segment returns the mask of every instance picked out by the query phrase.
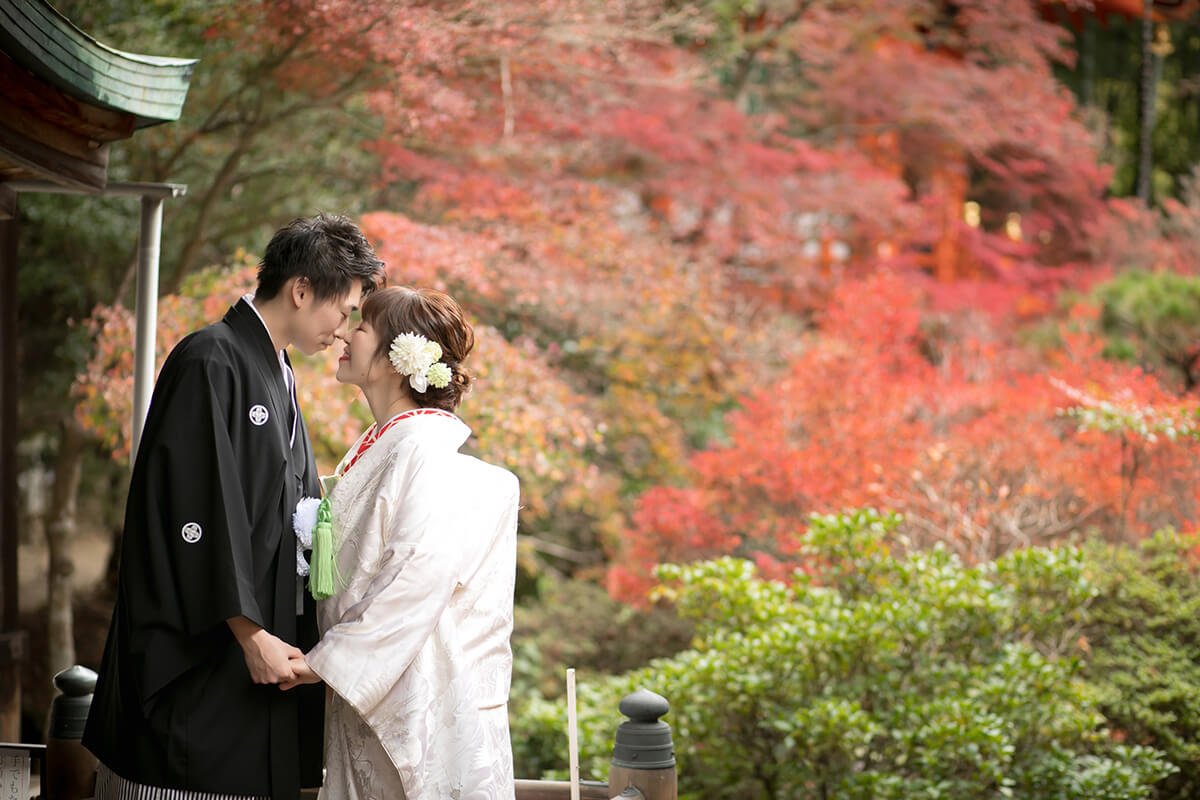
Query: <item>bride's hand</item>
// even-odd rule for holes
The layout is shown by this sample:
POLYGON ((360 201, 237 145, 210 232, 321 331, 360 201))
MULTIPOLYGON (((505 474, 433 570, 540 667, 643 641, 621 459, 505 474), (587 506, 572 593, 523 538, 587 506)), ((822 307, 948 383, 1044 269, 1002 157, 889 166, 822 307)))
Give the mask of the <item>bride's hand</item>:
POLYGON ((303 655, 289 658, 289 663, 295 676, 292 680, 281 683, 280 686, 281 690, 288 690, 303 684, 319 683, 321 679, 316 673, 311 670, 303 655))

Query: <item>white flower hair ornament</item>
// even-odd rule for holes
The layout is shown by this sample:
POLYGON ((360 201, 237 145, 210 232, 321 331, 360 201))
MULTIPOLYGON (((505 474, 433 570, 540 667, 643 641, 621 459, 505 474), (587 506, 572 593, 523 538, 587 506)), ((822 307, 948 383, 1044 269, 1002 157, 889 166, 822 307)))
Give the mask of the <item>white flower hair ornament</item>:
POLYGON ((420 334, 410 332, 398 334, 393 340, 389 350, 389 359, 396 372, 409 378, 410 385, 416 392, 425 392, 429 386, 440 389, 448 386, 452 378, 452 372, 448 365, 440 361, 442 349, 438 343, 430 341, 420 334))

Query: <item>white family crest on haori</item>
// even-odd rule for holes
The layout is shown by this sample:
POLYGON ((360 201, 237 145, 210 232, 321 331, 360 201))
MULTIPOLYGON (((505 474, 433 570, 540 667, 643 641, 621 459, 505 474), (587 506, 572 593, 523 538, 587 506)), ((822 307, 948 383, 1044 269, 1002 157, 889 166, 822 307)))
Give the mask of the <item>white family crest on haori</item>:
POLYGON ((358 453, 369 432, 350 448, 330 497, 338 570, 347 584, 317 606, 321 640, 307 656, 310 666, 334 692, 329 706, 325 788, 329 796, 347 800, 399 796, 414 800, 442 800, 457 797, 479 800, 512 800, 514 788, 507 710, 512 661, 510 650, 519 486, 512 472, 457 452, 471 431, 451 413, 423 409, 384 428, 368 449, 358 453))
POLYGON ((188 543, 197 543, 202 537, 202 528, 197 522, 188 522, 182 526, 181 535, 184 541, 188 543))
POLYGON ((269 413, 267 408, 261 404, 254 404, 249 410, 249 418, 252 423, 257 426, 261 426, 267 422, 269 418, 269 413))

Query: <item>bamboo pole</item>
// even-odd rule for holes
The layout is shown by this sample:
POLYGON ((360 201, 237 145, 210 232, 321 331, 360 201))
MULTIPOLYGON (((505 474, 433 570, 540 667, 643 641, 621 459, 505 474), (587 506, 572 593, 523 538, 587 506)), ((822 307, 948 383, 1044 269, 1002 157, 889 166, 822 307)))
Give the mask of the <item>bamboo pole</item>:
POLYGON ((568 734, 570 791, 570 800, 580 800, 579 770, 578 755, 578 731, 576 707, 576 692, 575 671, 572 667, 566 670, 567 690, 568 734))

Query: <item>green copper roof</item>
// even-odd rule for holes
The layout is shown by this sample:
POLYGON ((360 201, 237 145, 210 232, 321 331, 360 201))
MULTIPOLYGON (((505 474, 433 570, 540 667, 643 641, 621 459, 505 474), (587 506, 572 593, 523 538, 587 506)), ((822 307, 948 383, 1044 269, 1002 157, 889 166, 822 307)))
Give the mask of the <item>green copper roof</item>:
POLYGON ((44 0, 0 0, 0 48, 14 61, 65 93, 87 103, 137 116, 139 127, 179 119, 196 60, 131 54, 108 47, 77 28, 44 0))

